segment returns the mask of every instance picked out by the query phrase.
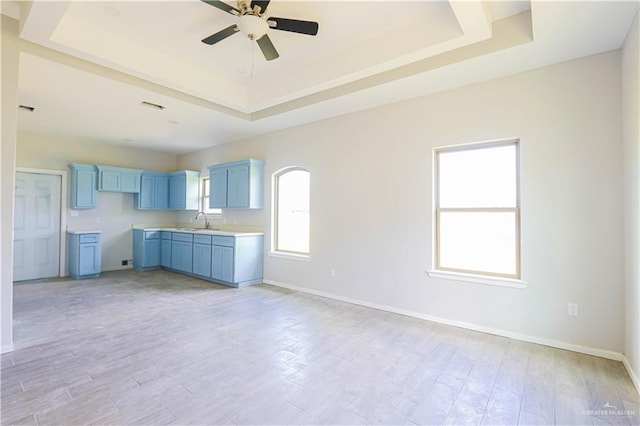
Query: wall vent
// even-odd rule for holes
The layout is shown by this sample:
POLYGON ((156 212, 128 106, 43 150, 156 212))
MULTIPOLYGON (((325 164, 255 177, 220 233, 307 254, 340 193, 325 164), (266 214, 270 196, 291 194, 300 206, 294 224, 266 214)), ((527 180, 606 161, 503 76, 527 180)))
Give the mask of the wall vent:
POLYGON ((142 105, 151 108, 159 110, 161 110, 165 109, 165 106, 164 106, 146 101, 142 101, 141 104, 142 105))

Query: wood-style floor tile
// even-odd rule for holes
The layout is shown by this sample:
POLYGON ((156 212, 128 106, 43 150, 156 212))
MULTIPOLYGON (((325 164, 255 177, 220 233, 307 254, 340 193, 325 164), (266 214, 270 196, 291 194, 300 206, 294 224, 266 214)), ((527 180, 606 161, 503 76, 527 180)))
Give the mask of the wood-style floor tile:
POLYGON ((267 285, 234 289, 164 271, 145 272, 121 271, 82 281, 56 279, 17 284, 14 288, 15 351, 0 357, 1 424, 36 425, 295 425, 370 424, 393 425, 451 424, 561 425, 640 424, 640 399, 622 363, 379 311, 267 285))

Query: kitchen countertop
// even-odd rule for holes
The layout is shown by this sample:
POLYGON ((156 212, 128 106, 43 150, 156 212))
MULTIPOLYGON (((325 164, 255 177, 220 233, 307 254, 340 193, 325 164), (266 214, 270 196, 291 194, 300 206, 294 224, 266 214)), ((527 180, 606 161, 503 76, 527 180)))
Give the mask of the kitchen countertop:
POLYGON ((250 232, 228 231, 223 230, 219 229, 210 229, 187 227, 174 227, 176 228, 154 227, 149 228, 143 227, 134 227, 133 230, 152 231, 162 231, 175 232, 196 234, 203 235, 234 236, 232 237, 247 236, 253 236, 264 235, 264 232, 250 232))
POLYGON ((102 231, 100 230, 67 230, 66 232, 70 234, 89 234, 102 233, 102 231))

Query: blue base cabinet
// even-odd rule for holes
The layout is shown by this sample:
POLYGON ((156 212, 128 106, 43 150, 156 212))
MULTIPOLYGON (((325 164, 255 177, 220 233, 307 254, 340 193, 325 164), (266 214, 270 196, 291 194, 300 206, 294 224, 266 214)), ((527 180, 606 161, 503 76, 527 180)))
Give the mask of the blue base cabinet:
POLYGON ((193 252, 193 274, 207 278, 211 277, 211 269, 212 237, 209 235, 194 235, 193 252))
POLYGON ((153 231, 133 230, 133 267, 137 270, 145 270, 156 269, 161 266, 161 231, 153 231))
POLYGON ((100 247, 101 235, 99 232, 91 231, 93 232, 69 232, 68 237, 69 275, 75 279, 81 279, 97 277, 101 271, 101 245, 100 247))
POLYGON ((212 265, 212 270, 211 279, 218 280, 230 283, 234 283, 234 250, 236 237, 214 236, 213 240, 212 265))
MULTIPOLYGON (((233 249, 233 278, 228 282, 234 286, 241 287, 262 282, 263 272, 264 239, 262 235, 248 235, 246 236, 236 236, 233 249)), ((225 257, 223 251, 223 266, 225 257)))
POLYGON ((172 232, 162 231, 161 234, 161 266, 165 268, 171 268, 171 261, 172 239, 172 232))
POLYGON ((193 269, 193 234, 187 233, 179 233, 175 232, 172 233, 171 268, 177 271, 188 273, 192 273, 193 269))
POLYGON ((229 236, 210 235, 186 232, 134 230, 134 268, 139 269, 154 269, 149 262, 138 268, 137 253, 151 251, 155 257, 149 257, 153 262, 158 261, 161 267, 177 272, 182 273, 233 287, 241 287, 261 283, 263 276, 263 235, 254 234, 229 236), (158 238, 150 239, 145 239, 144 234, 154 232, 160 234, 158 238))

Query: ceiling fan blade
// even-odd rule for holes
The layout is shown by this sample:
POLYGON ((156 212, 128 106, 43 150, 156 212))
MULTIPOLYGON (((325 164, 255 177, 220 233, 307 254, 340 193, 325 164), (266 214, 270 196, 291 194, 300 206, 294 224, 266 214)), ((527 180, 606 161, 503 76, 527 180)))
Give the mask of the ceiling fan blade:
POLYGON ((316 36, 319 27, 317 22, 305 21, 284 18, 270 17, 269 16, 268 21, 273 29, 310 35, 316 36), (270 24, 274 23, 275 25, 270 24))
POLYGON ((240 16, 240 11, 224 2, 219 0, 201 0, 201 1, 226 12, 232 14, 236 16, 240 16))
POLYGON ((261 14, 265 13, 266 10, 270 2, 270 0, 255 0, 251 2, 251 9, 254 10, 255 6, 259 6, 260 8, 260 12, 261 14))
POLYGON ((222 30, 202 40, 203 43, 210 45, 212 45, 234 34, 240 30, 235 24, 222 30))
POLYGON ((273 60, 279 57, 279 55, 267 34, 264 34, 260 39, 256 40, 266 60, 269 61, 273 60))

